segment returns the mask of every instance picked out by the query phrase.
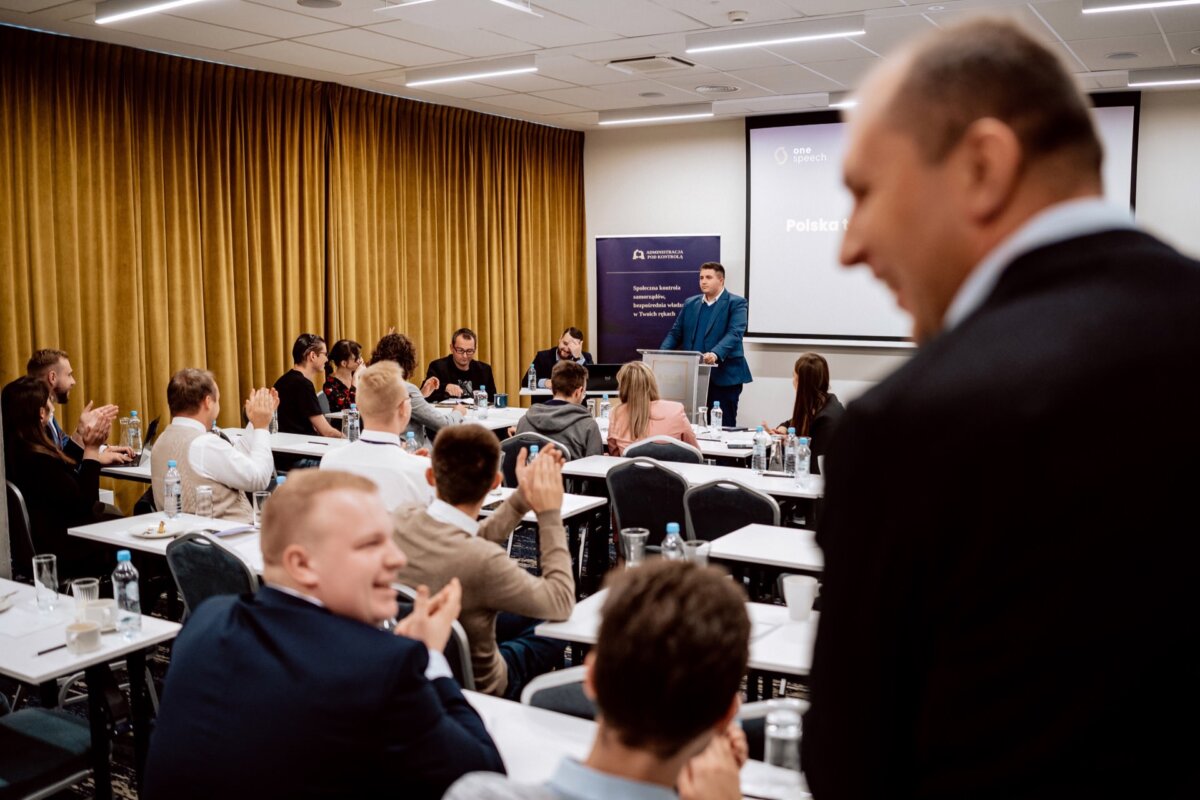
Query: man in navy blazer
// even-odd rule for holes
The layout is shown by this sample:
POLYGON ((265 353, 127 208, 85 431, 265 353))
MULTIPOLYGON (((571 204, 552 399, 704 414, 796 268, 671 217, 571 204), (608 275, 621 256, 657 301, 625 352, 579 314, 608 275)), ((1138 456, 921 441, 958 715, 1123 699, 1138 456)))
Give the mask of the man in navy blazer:
POLYGON ((718 262, 707 262, 701 266, 699 280, 702 294, 687 299, 659 349, 702 352, 702 363, 716 365, 709 375, 708 407, 719 401, 723 412, 723 425, 730 427, 736 426, 738 404, 743 385, 753 380, 743 352, 743 337, 747 328, 748 304, 746 299, 725 291, 725 269, 718 262))
POLYGON ((551 375, 554 367, 559 361, 569 360, 586 367, 593 363, 592 355, 588 352, 582 350, 583 334, 581 330, 573 326, 564 330, 556 347, 536 352, 533 362, 539 388, 549 388, 551 375))
POLYGON ((176 642, 146 769, 144 798, 282 797, 297 798, 370 797, 439 798, 458 777, 473 770, 504 771, 503 763, 484 726, 455 683, 442 652, 461 604, 461 588, 455 579, 433 598, 422 586, 412 612, 389 634, 379 624, 397 613, 396 594, 390 586, 407 560, 393 541, 391 520, 372 481, 349 472, 293 471, 265 507, 261 539, 264 585, 254 596, 212 598, 197 607, 176 642))

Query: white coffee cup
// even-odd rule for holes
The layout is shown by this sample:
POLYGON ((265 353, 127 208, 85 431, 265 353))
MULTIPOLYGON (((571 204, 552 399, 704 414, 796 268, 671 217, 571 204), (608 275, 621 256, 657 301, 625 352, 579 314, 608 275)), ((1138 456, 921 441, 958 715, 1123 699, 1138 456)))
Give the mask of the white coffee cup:
POLYGON ((797 621, 807 620, 811 614, 817 590, 818 582, 815 577, 800 575, 790 575, 783 578, 783 590, 790 619, 797 621))
POLYGON ((70 623, 66 627, 66 645, 69 652, 77 655, 93 651, 101 647, 101 628, 97 622, 88 620, 70 623))
POLYGON ((112 598, 101 598, 88 602, 84 612, 85 619, 99 624, 102 630, 114 627, 116 620, 116 601, 112 598))

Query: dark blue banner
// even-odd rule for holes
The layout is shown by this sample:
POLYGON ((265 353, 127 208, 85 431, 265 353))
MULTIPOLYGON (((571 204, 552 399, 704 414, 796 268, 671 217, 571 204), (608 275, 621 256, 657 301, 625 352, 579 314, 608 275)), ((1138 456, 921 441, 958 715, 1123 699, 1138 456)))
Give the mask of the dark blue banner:
POLYGON ((720 260, 720 236, 642 236, 596 237, 598 340, 597 360, 606 363, 619 363, 639 359, 638 348, 657 348, 671 327, 685 299, 699 293, 698 279, 700 264, 720 260))

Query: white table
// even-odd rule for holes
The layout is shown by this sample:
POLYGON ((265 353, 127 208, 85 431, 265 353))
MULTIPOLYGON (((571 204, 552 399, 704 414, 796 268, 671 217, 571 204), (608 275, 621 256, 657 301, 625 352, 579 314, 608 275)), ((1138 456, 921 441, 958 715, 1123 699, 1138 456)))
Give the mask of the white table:
MULTIPOLYGON (((749 469, 674 462, 661 462, 662 466, 682 476, 691 487, 716 480, 732 481, 776 497, 811 499, 820 499, 823 495, 823 479, 819 476, 811 476, 809 485, 805 488, 798 487, 790 477, 769 477, 757 474, 749 469)), ((610 470, 620 464, 629 463, 629 459, 610 456, 591 456, 564 464, 563 476, 591 479, 604 479, 610 470)))
MULTIPOLYGON (((807 675, 811 665, 812 649, 819 615, 814 613, 809 620, 798 622, 790 620, 785 606, 754 603, 747 603, 746 607, 752 626, 748 668, 774 674, 800 676, 807 675)), ((601 620, 601 610, 607 593, 605 589, 577 603, 569 619, 562 622, 545 622, 537 626, 536 634, 571 642, 592 645, 596 643, 601 620)))
POLYGON ((106 466, 101 469, 102 476, 142 483, 151 483, 151 472, 150 459, 146 458, 144 463, 137 466, 106 466))
POLYGON ((725 561, 740 562, 789 570, 808 572, 823 572, 823 553, 815 542, 815 532, 806 529, 790 528, 761 524, 751 524, 711 541, 709 558, 725 561))
MULTIPOLYGON (((597 726, 591 721, 470 691, 463 693, 481 717, 501 754, 509 777, 519 783, 542 784, 552 776, 562 758, 584 759, 590 750, 597 726)), ((747 761, 741 772, 741 789, 749 796, 796 800, 809 797, 802 787, 798 774, 756 761, 747 761)))
POLYGON ((145 650, 151 646, 174 638, 180 630, 180 624, 142 615, 142 631, 130 641, 115 633, 102 635, 100 649, 76 656, 64 648, 38 655, 42 651, 64 643, 66 625, 74 616, 74 600, 68 595, 59 595, 59 604, 53 612, 42 612, 37 609, 34 587, 0 578, 0 596, 16 590, 12 608, 0 613, 0 674, 33 686, 48 684, 60 677, 84 670, 87 678, 92 761, 97 798, 112 797, 108 731, 104 716, 103 671, 109 663, 125 658, 130 682, 135 739, 135 763, 140 776, 148 746, 150 709, 145 682, 145 650))
MULTIPOLYGON (((741 461, 748 461, 752 454, 752 448, 730 447, 726 440, 730 434, 722 434, 721 438, 694 425, 692 427, 698 438, 698 447, 705 458, 717 458, 741 461)), ((607 441, 609 420, 597 418, 597 423, 600 429, 602 440, 607 441)))
MULTIPOLYGON (((519 392, 519 396, 524 397, 544 397, 548 398, 553 396, 553 391, 549 388, 540 388, 531 390, 527 387, 523 387, 519 392)), ((590 397, 601 397, 608 394, 612 398, 617 397, 617 389, 590 390, 585 390, 585 396, 590 397)))
MULTIPOLYGON (((601 497, 564 493, 561 514, 564 521, 606 505, 608 499, 601 497)), ((506 500, 517 490, 509 487, 500 487, 490 492, 485 501, 485 506, 499 500, 506 500)), ((533 523, 537 522, 537 515, 531 511, 522 516, 523 521, 533 523)), ((482 517, 490 516, 494 511, 485 508, 481 513, 482 517)))

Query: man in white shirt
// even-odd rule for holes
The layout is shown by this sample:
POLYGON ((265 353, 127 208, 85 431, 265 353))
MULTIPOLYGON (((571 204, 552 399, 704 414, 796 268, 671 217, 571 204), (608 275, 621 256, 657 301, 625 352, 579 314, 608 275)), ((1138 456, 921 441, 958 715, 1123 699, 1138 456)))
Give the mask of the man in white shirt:
POLYGON ((424 477, 430 466, 430 459, 405 452, 401 438, 411 416, 411 401, 405 385, 403 370, 392 361, 380 361, 361 371, 357 381, 356 401, 364 429, 356 442, 330 451, 321 459, 321 470, 335 469, 359 474, 371 480, 378 486, 388 512, 405 505, 427 506, 434 493, 424 477))
POLYGON ((213 517, 249 523, 253 521, 253 511, 245 493, 267 489, 275 473, 268 428, 279 401, 275 389, 261 388, 253 391, 243 407, 250 423, 236 444, 211 431, 220 411, 220 393, 212 372, 187 367, 175 373, 168 384, 167 395, 172 422, 160 435, 151 455, 151 480, 156 507, 164 508, 164 481, 169 461, 175 461, 181 477, 182 509, 186 514, 196 511, 195 488, 205 484, 213 489, 213 517))

